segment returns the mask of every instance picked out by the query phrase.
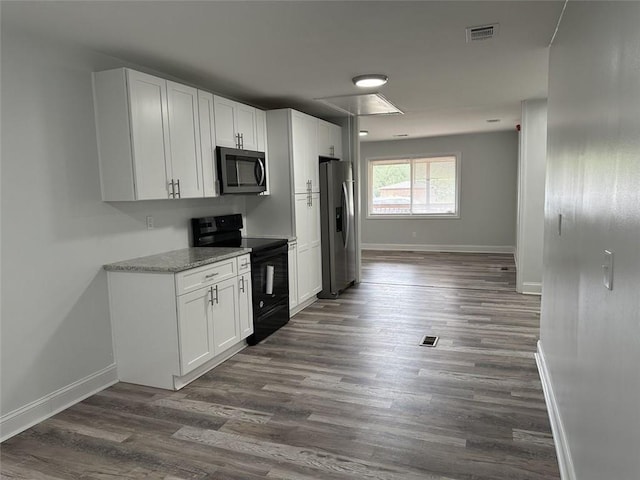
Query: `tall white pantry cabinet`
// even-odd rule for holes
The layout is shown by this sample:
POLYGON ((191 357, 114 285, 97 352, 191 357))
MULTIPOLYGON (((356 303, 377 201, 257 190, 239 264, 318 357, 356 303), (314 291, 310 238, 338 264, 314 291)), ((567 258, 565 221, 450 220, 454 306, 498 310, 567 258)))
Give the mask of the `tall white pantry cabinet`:
POLYGON ((314 297, 322 288, 319 169, 318 156, 318 118, 290 109, 267 110, 267 132, 272 172, 278 172, 278 178, 273 177, 270 201, 249 206, 248 218, 250 223, 263 231, 274 234, 289 231, 296 237, 297 297, 295 304, 303 304, 314 297))

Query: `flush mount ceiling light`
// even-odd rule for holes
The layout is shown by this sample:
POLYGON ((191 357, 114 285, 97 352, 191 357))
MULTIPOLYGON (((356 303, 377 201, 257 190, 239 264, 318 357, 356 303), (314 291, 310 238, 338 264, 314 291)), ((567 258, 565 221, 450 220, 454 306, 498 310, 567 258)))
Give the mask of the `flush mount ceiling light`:
POLYGON ((388 80, 388 76, 381 74, 368 74, 364 75, 360 75, 353 78, 352 80, 355 85, 362 88, 368 88, 377 87, 386 84, 388 80))
POLYGON ((366 136, 370 133, 366 130, 360 130, 359 132, 359 136, 364 137, 362 136, 366 136))

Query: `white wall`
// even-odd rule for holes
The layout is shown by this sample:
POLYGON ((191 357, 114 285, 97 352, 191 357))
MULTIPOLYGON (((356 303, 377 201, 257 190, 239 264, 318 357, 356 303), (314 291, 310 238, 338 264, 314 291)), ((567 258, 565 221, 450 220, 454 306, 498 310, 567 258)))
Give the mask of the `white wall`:
POLYGON ((518 140, 516 129, 509 131, 404 140, 361 143, 361 164, 360 168, 362 213, 361 232, 362 248, 385 246, 392 248, 428 249, 444 247, 472 251, 513 251, 515 240, 518 140), (367 159, 372 158, 454 153, 461 152, 460 219, 366 219, 367 197, 367 159))
MULTIPOLYGON (((112 375, 113 356, 106 277, 102 264, 189 246, 188 219, 194 216, 237 212, 244 213, 244 202, 241 198, 105 203, 101 202, 90 72, 124 65, 119 60, 11 32, 9 27, 2 25, 1 73, 2 119, 1 254, 2 258, 1 391, 0 403, 5 435, 21 421, 30 418, 28 414, 8 423, 14 412, 30 404, 41 414, 57 403, 47 401, 49 396, 106 369, 112 375), (156 228, 148 232, 145 225, 145 215, 154 215, 156 228)), ((63 400, 72 400, 81 387, 67 393, 63 400)))
POLYGON ((520 142, 518 166, 518 203, 516 249, 516 263, 517 267, 516 284, 516 290, 521 293, 541 294, 542 282, 545 179, 547 129, 547 104, 546 99, 533 99, 522 102, 520 142))
POLYGON ((545 212, 544 267, 541 327, 541 345, 566 442, 575 474, 565 476, 582 480, 627 480, 640 478, 640 107, 640 2, 574 2, 570 1, 550 53, 550 73, 548 103, 548 133, 547 190, 545 212), (603 252, 606 248, 614 251, 614 287, 611 292, 603 286, 603 252), (559 212, 564 216, 563 235, 558 236, 556 225, 559 212))

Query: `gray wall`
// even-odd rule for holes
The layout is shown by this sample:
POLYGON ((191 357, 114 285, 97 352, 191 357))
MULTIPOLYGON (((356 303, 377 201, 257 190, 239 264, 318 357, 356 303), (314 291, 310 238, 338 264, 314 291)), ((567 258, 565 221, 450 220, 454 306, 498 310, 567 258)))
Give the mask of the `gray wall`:
POLYGON ((109 314, 106 276, 101 264, 188 246, 188 221, 190 217, 218 213, 244 212, 244 203, 240 198, 106 203, 101 201, 90 72, 124 65, 119 60, 66 46, 53 44, 13 32, 2 24, 2 111, 1 256, 2 260, 1 343, 1 411, 4 415, 107 368, 114 362, 109 314), (156 229, 146 230, 145 215, 154 215, 156 229))
POLYGON ((640 28, 640 4, 636 2, 569 2, 556 39, 551 49, 548 106, 548 136, 547 189, 545 213, 544 266, 541 328, 541 343, 577 478, 581 480, 638 479, 640 474, 640 118, 640 28), (615 251, 614 288, 611 292, 603 287, 603 252, 606 248, 615 251), (556 225, 559 212, 564 218, 562 235, 558 237, 556 225))
POLYGON ((444 247, 451 249, 486 251, 512 251, 515 241, 518 142, 517 131, 510 131, 405 140, 376 142, 362 142, 360 160, 362 216, 361 225, 362 230, 361 237, 363 248, 379 245, 394 248, 406 248, 425 249, 444 247), (367 159, 413 155, 443 154, 461 152, 460 219, 366 219, 367 197, 367 159))

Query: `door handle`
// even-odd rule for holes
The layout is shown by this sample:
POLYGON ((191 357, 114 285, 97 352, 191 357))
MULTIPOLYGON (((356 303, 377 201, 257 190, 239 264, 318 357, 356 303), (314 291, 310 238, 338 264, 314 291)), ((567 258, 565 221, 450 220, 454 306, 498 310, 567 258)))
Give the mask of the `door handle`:
POLYGON ((256 179, 258 182, 259 187, 264 185, 264 183, 266 174, 265 167, 261 158, 258 158, 256 162, 256 166, 254 169, 254 176, 256 173, 256 171, 259 166, 260 170, 260 176, 259 178, 256 174, 256 179))
POLYGON ((349 239, 350 221, 350 207, 348 191, 346 182, 342 182, 342 195, 344 204, 343 211, 343 225, 344 225, 346 216, 346 234, 344 226, 343 226, 343 236, 345 249, 347 247, 349 239))

